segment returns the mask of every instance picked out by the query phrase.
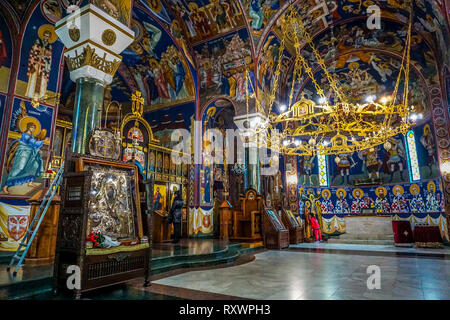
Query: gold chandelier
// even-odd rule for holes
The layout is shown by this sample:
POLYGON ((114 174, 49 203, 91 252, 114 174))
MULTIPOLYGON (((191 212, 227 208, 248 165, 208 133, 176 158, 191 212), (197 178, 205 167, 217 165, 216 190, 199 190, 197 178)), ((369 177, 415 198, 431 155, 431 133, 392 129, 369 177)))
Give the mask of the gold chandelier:
MULTIPOLYGON (((353 103, 344 93, 335 77, 327 70, 324 59, 320 55, 315 46, 312 38, 306 29, 303 18, 295 7, 291 7, 280 20, 280 26, 282 33, 278 55, 278 61, 274 74, 273 86, 270 93, 258 90, 259 96, 253 95, 256 111, 264 115, 264 121, 260 121, 253 130, 257 133, 273 134, 275 129, 281 129, 280 135, 280 145, 276 146, 280 153, 290 155, 324 155, 350 153, 361 150, 370 149, 382 144, 389 148, 389 139, 399 134, 406 135, 415 121, 413 114, 415 110, 414 106, 408 106, 410 59, 410 52, 412 21, 412 10, 410 10, 409 24, 405 47, 399 72, 392 96, 381 98, 378 103, 375 96, 370 96, 365 103, 353 103), (293 41, 296 55, 288 106, 281 114, 272 113, 272 108, 275 103, 278 84, 282 66, 282 57, 285 46, 285 39, 293 41), (318 65, 324 73, 333 97, 328 99, 315 78, 311 67, 301 53, 302 44, 301 40, 305 42, 311 50, 318 65), (313 83, 320 98, 318 103, 308 99, 302 94, 301 99, 293 105, 294 89, 296 81, 300 81, 303 69, 313 83), (404 75, 404 83, 401 99, 397 98, 401 81, 404 75)), ((247 95, 247 113, 249 108, 249 95, 247 95)))

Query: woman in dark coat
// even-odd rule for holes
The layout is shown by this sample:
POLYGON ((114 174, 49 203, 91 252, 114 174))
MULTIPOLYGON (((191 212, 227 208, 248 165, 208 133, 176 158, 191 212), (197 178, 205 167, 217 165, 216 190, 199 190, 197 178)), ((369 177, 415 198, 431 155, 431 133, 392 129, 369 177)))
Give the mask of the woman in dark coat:
POLYGON ((174 231, 174 237, 172 242, 174 243, 178 243, 180 239, 181 235, 182 210, 183 205, 183 201, 181 196, 181 192, 178 190, 175 195, 172 205, 171 209, 168 216, 168 221, 169 223, 173 223, 174 231))

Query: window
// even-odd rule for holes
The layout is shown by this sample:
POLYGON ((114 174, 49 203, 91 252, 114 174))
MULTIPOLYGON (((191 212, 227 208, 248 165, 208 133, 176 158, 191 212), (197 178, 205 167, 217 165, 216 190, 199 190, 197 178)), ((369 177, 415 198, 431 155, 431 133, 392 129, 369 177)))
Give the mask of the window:
POLYGON ((319 178, 319 182, 320 186, 324 187, 328 187, 328 173, 327 160, 327 156, 325 155, 318 155, 319 178))
POLYGON ((419 181, 420 179, 420 170, 417 153, 415 137, 413 130, 411 130, 407 133, 406 137, 407 149, 407 154, 409 170, 410 180, 412 182, 419 181))

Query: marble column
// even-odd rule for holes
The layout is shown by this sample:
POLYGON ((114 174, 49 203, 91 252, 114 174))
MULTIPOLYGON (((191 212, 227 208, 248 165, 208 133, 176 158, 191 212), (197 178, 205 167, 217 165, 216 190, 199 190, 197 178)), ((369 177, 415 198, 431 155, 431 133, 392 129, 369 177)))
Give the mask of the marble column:
POLYGON ((101 119, 105 87, 110 84, 121 62, 122 58, 119 54, 134 41, 134 32, 121 22, 105 13, 94 5, 89 4, 79 9, 74 11, 56 23, 55 28, 57 34, 66 47, 64 54, 70 73, 70 79, 76 83, 76 88, 72 137, 72 148, 75 153, 85 154, 88 140, 93 129, 101 126, 101 119))
POLYGON ((234 118, 234 122, 241 131, 243 139, 245 143, 244 147, 246 152, 245 163, 247 169, 246 174, 246 188, 253 188, 259 193, 261 192, 260 163, 260 138, 257 129, 258 125, 263 122, 264 116, 259 113, 255 113, 253 114, 238 116, 234 118))

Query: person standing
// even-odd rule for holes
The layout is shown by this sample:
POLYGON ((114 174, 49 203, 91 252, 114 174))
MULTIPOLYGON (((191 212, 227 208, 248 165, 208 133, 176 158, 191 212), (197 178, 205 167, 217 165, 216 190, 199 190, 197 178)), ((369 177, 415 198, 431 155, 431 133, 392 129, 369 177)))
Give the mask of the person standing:
POLYGON ((168 223, 172 223, 174 228, 174 235, 172 243, 178 243, 181 237, 181 231, 182 213, 183 201, 182 199, 180 190, 177 190, 168 216, 168 223))
POLYGON ((314 232, 314 236, 316 241, 322 241, 322 238, 321 231, 319 223, 317 219, 314 215, 312 215, 311 220, 311 226, 314 232))

